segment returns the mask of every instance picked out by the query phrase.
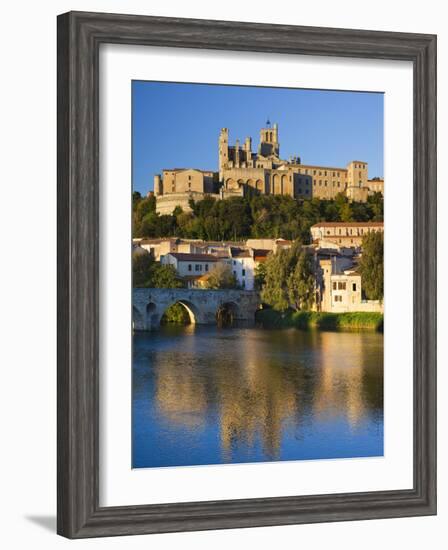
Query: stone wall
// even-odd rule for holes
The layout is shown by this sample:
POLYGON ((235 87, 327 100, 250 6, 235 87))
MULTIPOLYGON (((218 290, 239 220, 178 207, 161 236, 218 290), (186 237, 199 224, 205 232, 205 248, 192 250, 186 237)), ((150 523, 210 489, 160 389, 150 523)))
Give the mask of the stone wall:
POLYGON ((179 302, 186 307, 192 323, 201 324, 216 324, 216 312, 221 307, 228 304, 231 308, 236 320, 254 322, 255 314, 260 305, 260 298, 258 293, 254 291, 232 290, 175 289, 134 288, 133 293, 133 330, 153 330, 159 328, 161 319, 165 311, 172 305, 179 302))

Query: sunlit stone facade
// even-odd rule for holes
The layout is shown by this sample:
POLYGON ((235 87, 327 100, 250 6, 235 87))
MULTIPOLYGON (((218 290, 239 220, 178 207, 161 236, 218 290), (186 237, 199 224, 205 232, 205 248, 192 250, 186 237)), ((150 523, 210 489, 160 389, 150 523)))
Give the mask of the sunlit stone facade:
POLYGON ((322 199, 333 199, 341 192, 351 200, 365 202, 370 194, 377 192, 384 194, 384 180, 380 178, 368 179, 368 162, 353 159, 346 167, 318 166, 303 164, 299 156, 292 156, 287 161, 280 158, 279 128, 277 124, 272 125, 268 122, 260 131, 260 139, 257 152, 252 151, 252 138, 247 136, 241 144, 238 138, 232 146, 229 141, 229 129, 222 128, 219 135, 218 150, 218 172, 181 168, 167 169, 154 177, 154 192, 157 197, 157 211, 162 214, 170 214, 177 205, 188 211, 190 198, 197 200, 208 194, 220 199, 236 196, 242 196, 251 190, 256 193, 271 195, 286 195, 294 198, 309 199, 316 197, 322 199))

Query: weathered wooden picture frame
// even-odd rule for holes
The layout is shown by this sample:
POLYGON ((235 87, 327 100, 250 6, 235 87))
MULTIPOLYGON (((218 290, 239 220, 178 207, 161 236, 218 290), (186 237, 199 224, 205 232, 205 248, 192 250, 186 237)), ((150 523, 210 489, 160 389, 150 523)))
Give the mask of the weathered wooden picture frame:
POLYGON ((58 17, 58 533, 69 538, 76 538, 232 528, 429 515, 436 514, 436 36, 428 35, 201 20, 75 12, 69 12, 58 17), (414 436, 413 456, 414 482, 412 489, 371 492, 282 497, 109 507, 99 506, 99 272, 99 46, 106 43, 274 53, 411 61, 413 65, 414 94, 413 141, 414 162, 413 191, 414 310, 413 327, 413 414, 414 436))

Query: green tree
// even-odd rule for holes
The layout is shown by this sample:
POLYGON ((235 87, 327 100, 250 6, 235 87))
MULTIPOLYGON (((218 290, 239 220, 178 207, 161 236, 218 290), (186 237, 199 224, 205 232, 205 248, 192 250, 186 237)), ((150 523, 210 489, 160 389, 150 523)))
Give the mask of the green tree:
POLYGON ((133 278, 133 287, 139 288, 140 287, 145 287, 149 284, 154 263, 155 263, 153 258, 148 252, 139 250, 138 252, 134 251, 132 256, 133 278))
POLYGON ((173 265, 166 265, 158 263, 155 263, 151 275, 150 284, 151 288, 179 288, 183 286, 183 283, 179 279, 177 275, 176 270, 173 265))
POLYGON ((209 274, 205 283, 205 287, 209 289, 229 289, 237 287, 237 282, 236 278, 232 272, 231 268, 227 265, 219 262, 209 274))
POLYGON ((262 300, 277 310, 283 311, 289 308, 300 309, 308 309, 313 305, 314 297, 314 277, 312 260, 303 247, 301 241, 297 240, 290 249, 283 249, 274 254, 269 255, 266 264, 266 269, 265 282, 261 294, 262 300))
POLYGON ((344 194, 340 193, 332 200, 324 200, 316 198, 309 200, 297 199, 287 196, 250 193, 243 197, 235 197, 223 200, 217 200, 207 194, 201 201, 189 200, 190 212, 184 212, 180 207, 176 207, 172 215, 160 215, 156 213, 156 196, 143 197, 136 191, 133 195, 133 236, 138 237, 163 237, 180 236, 186 238, 195 238, 211 240, 237 240, 252 237, 283 238, 292 240, 299 239, 304 243, 310 243, 310 226, 321 221, 381 221, 383 217, 383 197, 379 192, 368 197, 367 203, 350 202, 344 194))
POLYGON ((132 195, 133 204, 133 208, 135 209, 137 205, 142 199, 141 193, 137 191, 134 191, 132 195))
POLYGON ((359 269, 362 280, 362 287, 366 297, 373 300, 382 300, 384 295, 384 243, 383 232, 372 232, 364 236, 362 243, 362 253, 359 265, 359 269))
POLYGON ((353 212, 351 204, 347 202, 343 204, 342 204, 339 210, 340 218, 341 222, 349 222, 353 221, 353 212))
POLYGON ((265 283, 267 270, 266 269, 266 264, 264 263, 259 263, 255 269, 254 278, 254 285, 256 290, 261 290, 263 287, 265 283))
POLYGON ((313 266, 313 260, 311 256, 303 250, 295 256, 296 260, 295 267, 290 273, 287 280, 288 299, 291 306, 296 310, 310 310, 314 302, 314 292, 315 282, 313 266))
POLYGON ((375 192, 374 194, 369 196, 367 200, 367 205, 369 206, 370 214, 370 220, 375 221, 383 221, 384 211, 384 201, 383 196, 380 192, 375 192))

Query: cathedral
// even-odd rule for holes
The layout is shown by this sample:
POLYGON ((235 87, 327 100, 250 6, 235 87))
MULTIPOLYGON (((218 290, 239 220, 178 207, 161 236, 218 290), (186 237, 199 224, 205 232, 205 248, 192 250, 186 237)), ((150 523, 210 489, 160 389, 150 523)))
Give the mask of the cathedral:
POLYGON ((190 211, 189 203, 190 199, 199 200, 208 194, 219 200, 235 196, 243 196, 249 192, 271 195, 287 195, 291 197, 304 200, 313 198, 334 199, 338 193, 343 193, 351 200, 365 202, 368 196, 376 192, 384 193, 384 180, 379 178, 368 179, 368 165, 366 161, 353 160, 345 168, 302 164, 299 156, 293 156, 286 160, 281 160, 278 125, 268 122, 260 131, 260 139, 257 152, 252 152, 252 139, 248 136, 241 145, 238 139, 233 146, 229 144, 229 132, 227 128, 222 128, 219 135, 218 156, 219 172, 201 170, 190 168, 164 169, 161 175, 154 176, 154 191, 157 201, 157 212, 170 215, 178 205, 185 211, 190 211))

